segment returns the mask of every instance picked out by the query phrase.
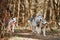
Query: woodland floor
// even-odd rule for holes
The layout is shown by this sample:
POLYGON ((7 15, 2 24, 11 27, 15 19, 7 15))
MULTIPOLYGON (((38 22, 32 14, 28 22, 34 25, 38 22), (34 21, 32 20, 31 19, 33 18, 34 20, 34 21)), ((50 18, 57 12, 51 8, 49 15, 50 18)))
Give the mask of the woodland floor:
POLYGON ((8 36, 4 36, 6 37, 0 39, 1 40, 60 40, 60 31, 58 30, 59 31, 54 31, 46 32, 47 35, 44 37, 43 35, 39 36, 38 36, 34 34, 29 30, 23 30, 25 31, 21 30, 18 32, 19 31, 15 31, 15 33, 9 37, 8 36))

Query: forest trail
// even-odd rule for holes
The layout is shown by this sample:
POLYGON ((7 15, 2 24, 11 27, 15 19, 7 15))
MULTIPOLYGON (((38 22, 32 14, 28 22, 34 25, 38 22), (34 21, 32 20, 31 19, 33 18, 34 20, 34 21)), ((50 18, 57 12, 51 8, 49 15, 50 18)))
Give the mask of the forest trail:
POLYGON ((24 32, 14 33, 14 35, 8 38, 8 37, 1 39, 2 40, 60 40, 60 32, 48 32, 46 36, 44 37, 43 35, 37 36, 38 35, 31 33, 33 32, 28 32, 22 31, 24 32))

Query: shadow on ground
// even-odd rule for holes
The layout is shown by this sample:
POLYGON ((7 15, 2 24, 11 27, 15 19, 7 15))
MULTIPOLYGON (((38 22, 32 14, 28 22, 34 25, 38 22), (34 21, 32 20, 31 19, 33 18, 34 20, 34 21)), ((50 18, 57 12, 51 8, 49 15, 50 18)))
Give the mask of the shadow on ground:
POLYGON ((57 32, 57 31, 47 32, 46 34, 48 35, 44 37, 43 35, 41 35, 40 36, 33 33, 30 30, 25 30, 23 31, 23 30, 20 30, 20 31, 17 30, 17 31, 15 31, 15 33, 9 36, 9 33, 8 36, 6 34, 5 37, 0 40, 9 40, 9 39, 14 39, 15 40, 14 38, 17 38, 18 40, 21 40, 19 38, 25 39, 26 40, 25 38, 29 38, 27 40, 31 38, 31 39, 37 39, 37 40, 60 40, 60 32, 57 32), (18 38, 17 37, 18 37, 18 38))

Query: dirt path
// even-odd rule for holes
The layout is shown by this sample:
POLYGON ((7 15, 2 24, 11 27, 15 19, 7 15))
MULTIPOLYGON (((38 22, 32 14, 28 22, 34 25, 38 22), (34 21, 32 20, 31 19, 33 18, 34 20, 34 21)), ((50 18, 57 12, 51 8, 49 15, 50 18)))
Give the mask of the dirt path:
POLYGON ((60 40, 60 32, 49 32, 46 34, 48 35, 44 37, 43 35, 37 36, 35 36, 37 35, 30 32, 26 33, 27 32, 21 32, 19 33, 14 33, 14 35, 12 35, 9 39, 8 37, 6 38, 0 39, 3 40, 60 40))
POLYGON ((39 36, 37 36, 31 33, 18 33, 16 34, 12 37, 8 39, 11 40, 60 40, 60 33, 56 34, 52 34, 48 35, 45 37, 43 35, 39 36))

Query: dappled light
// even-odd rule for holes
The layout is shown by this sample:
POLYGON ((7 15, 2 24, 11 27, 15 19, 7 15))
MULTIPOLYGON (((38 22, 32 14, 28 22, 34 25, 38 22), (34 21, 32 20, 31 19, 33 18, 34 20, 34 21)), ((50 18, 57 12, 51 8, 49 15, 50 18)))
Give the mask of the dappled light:
POLYGON ((0 40, 60 40, 60 0, 0 0, 0 40))

